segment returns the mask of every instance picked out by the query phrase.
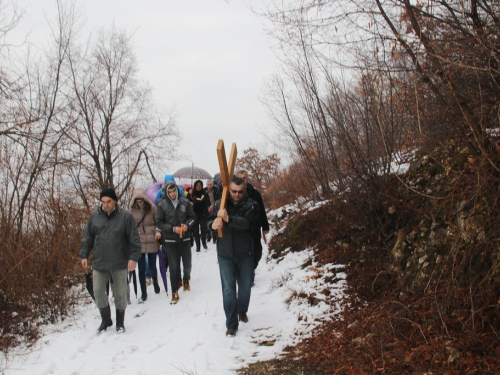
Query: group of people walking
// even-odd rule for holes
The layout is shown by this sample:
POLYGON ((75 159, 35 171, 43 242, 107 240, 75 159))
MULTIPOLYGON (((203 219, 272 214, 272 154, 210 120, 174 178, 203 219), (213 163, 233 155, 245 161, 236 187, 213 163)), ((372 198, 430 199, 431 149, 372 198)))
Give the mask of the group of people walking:
POLYGON ((202 180, 195 181, 192 191, 186 194, 171 175, 167 175, 155 204, 148 196, 145 189, 139 188, 134 191, 127 210, 117 204, 118 199, 113 188, 104 188, 100 194, 101 206, 90 215, 84 234, 80 254, 82 267, 87 271, 89 254, 93 252, 93 273, 95 301, 100 312, 102 321, 98 333, 113 325, 106 287, 108 280, 113 279, 112 288, 116 310, 116 331, 125 332, 124 320, 128 291, 127 276, 129 271, 134 271, 138 263, 142 303, 147 300, 146 263, 149 263, 155 294, 160 292, 156 264, 158 249, 160 243, 165 264, 169 268, 172 296, 171 305, 179 302, 179 289, 190 291, 192 237, 196 245, 196 252, 202 247, 207 250, 207 241, 213 240, 216 245, 222 287, 223 305, 226 317, 226 335, 235 336, 240 322, 248 322, 248 312, 251 290, 254 280, 254 271, 262 256, 261 234, 265 242, 269 227, 261 194, 249 183, 246 171, 238 171, 229 184, 229 193, 225 208, 221 208, 220 196, 221 192, 211 180, 204 189, 202 180), (218 230, 223 230, 223 236, 217 237, 218 230))

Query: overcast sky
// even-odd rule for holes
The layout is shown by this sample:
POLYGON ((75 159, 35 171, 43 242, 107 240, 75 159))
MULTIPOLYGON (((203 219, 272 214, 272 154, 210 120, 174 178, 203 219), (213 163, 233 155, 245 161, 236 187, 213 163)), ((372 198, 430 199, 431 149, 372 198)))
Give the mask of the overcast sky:
MULTIPOLYGON (((182 133, 183 139, 178 150, 189 159, 165 166, 158 166, 158 178, 163 180, 163 173, 174 173, 178 168, 194 165, 215 174, 219 169, 216 151, 218 139, 224 140, 228 157, 232 142, 236 142, 240 156, 250 145, 256 146, 263 141, 262 129, 269 128, 269 123, 259 99, 263 82, 276 68, 277 62, 271 49, 272 42, 265 33, 263 20, 252 13, 248 0, 146 0, 142 1, 122 0, 80 0, 88 31, 113 25, 134 33, 133 39, 141 76, 152 85, 154 98, 160 108, 167 109, 176 108, 178 128, 182 133)), ((56 14, 55 0, 17 0, 17 4, 25 9, 25 15, 15 32, 30 32, 33 39, 47 34, 47 18, 53 20, 56 14)))

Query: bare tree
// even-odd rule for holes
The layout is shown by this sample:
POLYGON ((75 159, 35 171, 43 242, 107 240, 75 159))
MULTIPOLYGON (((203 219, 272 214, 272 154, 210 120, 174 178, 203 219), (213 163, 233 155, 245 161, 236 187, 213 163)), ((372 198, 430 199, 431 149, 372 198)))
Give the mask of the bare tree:
POLYGON ((32 55, 28 48, 23 65, 10 59, 9 75, 17 77, 9 87, 9 91, 3 91, 4 109, 7 111, 1 140, 3 148, 2 166, 6 173, 3 177, 2 192, 5 219, 16 224, 18 234, 27 229, 26 216, 32 207, 36 207, 38 200, 36 192, 38 186, 47 186, 50 176, 45 173, 54 166, 55 152, 64 135, 59 131, 61 120, 58 116, 67 103, 61 92, 64 82, 63 71, 72 35, 71 6, 63 7, 58 2, 59 8, 58 19, 53 30, 57 30, 45 55, 32 55), (65 20, 68 24, 62 24, 60 20, 65 20))
POLYGON ((72 157, 76 162, 70 172, 73 180, 84 200, 88 189, 101 189, 108 186, 117 188, 120 197, 129 189, 134 178, 146 170, 145 156, 154 157, 164 161, 174 157, 177 134, 174 119, 165 113, 159 113, 155 108, 149 86, 139 80, 137 63, 132 48, 131 36, 113 28, 109 31, 100 31, 96 41, 84 52, 72 51, 70 61, 70 69, 72 85, 72 102, 69 114, 73 126, 65 132, 76 148, 72 148, 72 157))
POLYGON ((271 1, 265 15, 273 22, 274 28, 270 31, 278 40, 286 58, 288 51, 295 50, 304 43, 329 69, 349 69, 349 86, 354 81, 360 81, 360 77, 355 75, 355 70, 367 72, 366 76, 386 89, 385 98, 392 97, 393 104, 399 104, 398 115, 406 119, 404 139, 419 137, 420 144, 431 147, 446 138, 459 136, 469 140, 470 151, 485 155, 492 148, 484 129, 498 127, 497 102, 488 98, 498 98, 498 22, 500 11, 499 3, 487 1, 429 1, 425 3, 402 0, 379 1, 355 0, 333 1, 298 0, 285 2, 271 1))

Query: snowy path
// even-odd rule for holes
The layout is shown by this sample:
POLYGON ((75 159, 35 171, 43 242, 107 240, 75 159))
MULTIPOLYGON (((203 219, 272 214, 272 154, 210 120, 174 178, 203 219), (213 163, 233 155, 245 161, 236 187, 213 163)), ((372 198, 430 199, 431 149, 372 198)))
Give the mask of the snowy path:
MULTIPOLYGON (((298 332, 304 332, 310 329, 316 317, 324 315, 328 308, 323 302, 315 306, 294 302, 288 307, 285 301, 293 290, 311 291, 321 282, 314 267, 302 271, 300 265, 311 255, 310 251, 288 255, 283 261, 266 263, 267 247, 264 247, 264 257, 258 267, 249 310, 249 322, 241 325, 235 338, 225 337, 225 324, 219 274, 214 244, 209 244, 209 251, 193 252, 191 291, 180 291, 180 302, 176 305, 170 305, 171 293, 167 296, 160 281, 162 293, 155 295, 152 286, 148 286, 148 299, 145 304, 139 304, 132 292, 132 303, 126 310, 125 325, 127 332, 121 335, 116 333, 114 326, 97 336, 95 332, 100 323, 99 312, 90 299, 73 316, 63 322, 47 327, 43 338, 32 348, 13 351, 8 357, 0 356, 0 370, 5 369, 4 374, 72 374, 77 375, 124 374, 234 374, 235 369, 243 367, 249 363, 272 358, 295 340, 298 332), (258 343, 275 341, 274 345, 268 346, 258 343), (310 317, 306 321, 297 319, 300 313, 302 317, 310 317)), ((334 292, 342 295, 342 278, 334 292)), ((114 306, 112 312, 114 321, 114 306)))

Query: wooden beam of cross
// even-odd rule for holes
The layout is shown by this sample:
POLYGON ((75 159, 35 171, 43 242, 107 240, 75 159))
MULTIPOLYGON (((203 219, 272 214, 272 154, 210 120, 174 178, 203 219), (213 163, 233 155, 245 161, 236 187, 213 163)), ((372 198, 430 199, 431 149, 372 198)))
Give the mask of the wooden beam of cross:
MULTIPOLYGON (((219 139, 217 147, 217 153, 219 164, 222 182, 223 191, 222 191, 220 207, 221 209, 226 208, 226 205, 229 192, 229 185, 231 181, 232 177, 234 173, 234 169, 237 155, 237 150, 236 143, 233 142, 229 159, 229 163, 227 163, 223 139, 219 139)), ((222 238, 223 236, 223 228, 218 229, 218 236, 222 238)))

